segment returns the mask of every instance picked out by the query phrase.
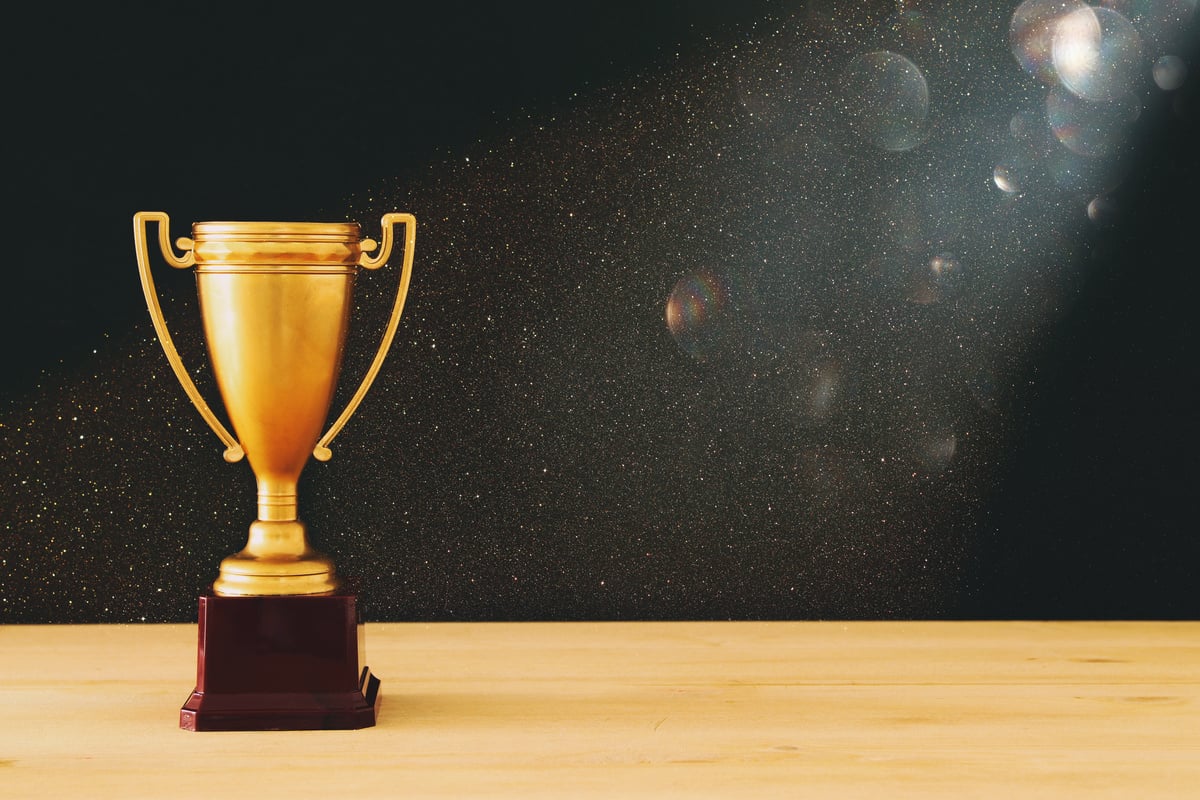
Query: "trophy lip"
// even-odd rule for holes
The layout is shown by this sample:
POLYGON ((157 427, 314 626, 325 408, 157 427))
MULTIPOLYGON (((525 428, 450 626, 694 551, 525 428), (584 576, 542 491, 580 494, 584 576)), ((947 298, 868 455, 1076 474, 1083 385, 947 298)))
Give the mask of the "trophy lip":
POLYGON ((253 241, 272 240, 358 242, 361 236, 361 226, 356 222, 297 222, 275 221, 205 221, 192 224, 193 239, 200 241, 219 241, 226 240, 253 241))

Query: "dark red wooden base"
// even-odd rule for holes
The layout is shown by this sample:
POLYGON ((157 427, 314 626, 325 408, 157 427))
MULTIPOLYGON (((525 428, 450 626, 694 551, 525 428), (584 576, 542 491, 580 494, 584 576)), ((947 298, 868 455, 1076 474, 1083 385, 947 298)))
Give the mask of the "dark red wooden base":
POLYGON ((199 598, 199 632, 197 686, 180 711, 180 727, 191 731, 234 730, 355 729, 374 726, 380 702, 379 682, 362 663, 362 632, 356 595, 252 597, 221 597, 209 592, 199 598))

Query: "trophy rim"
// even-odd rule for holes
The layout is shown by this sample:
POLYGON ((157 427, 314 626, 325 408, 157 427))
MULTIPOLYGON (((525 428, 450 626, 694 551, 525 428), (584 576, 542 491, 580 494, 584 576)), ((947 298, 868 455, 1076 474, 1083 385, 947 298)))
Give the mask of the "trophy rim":
POLYGON ((361 236, 361 226, 356 222, 290 222, 268 221, 206 221, 192 224, 193 240, 204 241, 237 240, 243 241, 268 240, 358 242, 361 236))

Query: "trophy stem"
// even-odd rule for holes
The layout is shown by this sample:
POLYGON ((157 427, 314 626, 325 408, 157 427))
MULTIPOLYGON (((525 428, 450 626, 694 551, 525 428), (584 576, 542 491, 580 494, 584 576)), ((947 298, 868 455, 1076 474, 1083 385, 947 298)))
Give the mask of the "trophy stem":
POLYGON ((335 593, 339 585, 331 558, 309 547, 305 534, 305 527, 301 521, 272 521, 258 520, 251 524, 247 545, 243 550, 222 560, 218 577, 213 584, 213 592, 219 596, 321 595, 335 593))
POLYGON ((288 521, 297 519, 298 504, 297 499, 297 487, 295 481, 265 480, 261 478, 258 482, 258 519, 264 521, 288 521))
POLYGON ((213 585, 214 594, 222 596, 318 595, 333 593, 338 587, 332 560, 309 545, 304 524, 297 518, 296 481, 275 481, 259 480, 259 519, 251 524, 247 543, 242 551, 221 561, 219 576, 213 585))

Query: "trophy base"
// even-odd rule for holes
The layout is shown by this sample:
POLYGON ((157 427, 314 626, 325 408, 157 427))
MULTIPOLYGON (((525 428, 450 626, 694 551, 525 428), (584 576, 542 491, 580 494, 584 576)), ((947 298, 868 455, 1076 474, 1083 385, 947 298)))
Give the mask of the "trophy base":
POLYGON ((199 625, 197 686, 180 710, 180 728, 193 731, 356 729, 375 725, 380 702, 379 680, 362 664, 362 632, 356 595, 228 597, 207 593, 199 598, 199 625))

